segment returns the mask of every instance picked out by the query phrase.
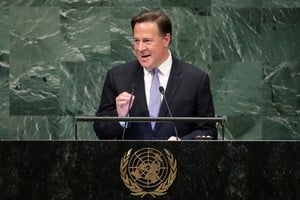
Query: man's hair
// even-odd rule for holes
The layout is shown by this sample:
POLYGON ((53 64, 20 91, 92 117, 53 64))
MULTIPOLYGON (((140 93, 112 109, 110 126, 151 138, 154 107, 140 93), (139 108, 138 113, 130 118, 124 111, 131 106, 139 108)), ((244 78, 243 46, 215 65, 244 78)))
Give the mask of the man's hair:
POLYGON ((134 17, 132 18, 131 23, 132 30, 133 32, 136 23, 149 22, 156 22, 158 26, 159 31, 162 36, 165 36, 168 32, 172 37, 172 27, 171 22, 169 18, 164 12, 160 11, 148 10, 144 10, 146 11, 143 11, 134 17))

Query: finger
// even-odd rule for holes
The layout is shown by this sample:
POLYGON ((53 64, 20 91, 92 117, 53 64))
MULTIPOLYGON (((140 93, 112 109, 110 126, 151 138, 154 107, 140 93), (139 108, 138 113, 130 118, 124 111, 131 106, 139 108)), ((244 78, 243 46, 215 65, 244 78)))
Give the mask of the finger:
POLYGON ((124 94, 120 94, 120 95, 116 97, 116 101, 129 101, 131 95, 129 94, 130 95, 124 94))

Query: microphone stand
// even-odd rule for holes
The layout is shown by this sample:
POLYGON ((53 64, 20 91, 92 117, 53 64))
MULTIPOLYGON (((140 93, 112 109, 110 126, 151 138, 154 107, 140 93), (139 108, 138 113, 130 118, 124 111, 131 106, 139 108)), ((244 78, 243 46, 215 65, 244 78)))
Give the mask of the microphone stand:
MULTIPOLYGON (((165 91, 163 87, 161 85, 159 88, 160 93, 163 95, 163 100, 164 100, 169 114, 172 119, 173 117, 173 116, 169 107, 167 100, 165 96, 165 91)), ((176 141, 178 141, 178 132, 175 124, 173 120, 172 122, 172 126, 173 125, 176 136, 176 141)))

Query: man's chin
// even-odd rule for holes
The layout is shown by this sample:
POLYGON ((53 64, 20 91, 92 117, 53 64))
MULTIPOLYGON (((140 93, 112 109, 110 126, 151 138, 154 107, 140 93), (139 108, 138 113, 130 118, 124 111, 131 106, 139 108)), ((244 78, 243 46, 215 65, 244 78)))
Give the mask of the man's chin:
POLYGON ((144 63, 139 61, 142 67, 146 69, 151 69, 151 65, 144 63))

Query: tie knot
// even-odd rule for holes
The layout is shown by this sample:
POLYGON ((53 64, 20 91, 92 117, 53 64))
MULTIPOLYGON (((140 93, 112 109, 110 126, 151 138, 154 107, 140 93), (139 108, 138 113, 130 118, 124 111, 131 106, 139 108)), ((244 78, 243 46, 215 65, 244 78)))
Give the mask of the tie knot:
POLYGON ((160 69, 156 68, 152 70, 152 75, 154 75, 158 74, 159 70, 160 69))

